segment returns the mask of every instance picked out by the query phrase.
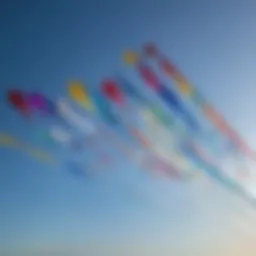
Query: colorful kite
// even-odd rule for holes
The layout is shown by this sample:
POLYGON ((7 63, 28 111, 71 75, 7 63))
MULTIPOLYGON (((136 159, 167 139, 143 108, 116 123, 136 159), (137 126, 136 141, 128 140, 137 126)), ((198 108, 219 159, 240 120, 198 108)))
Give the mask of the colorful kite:
POLYGON ((68 93, 71 99, 73 100, 81 106, 85 108, 85 109, 90 111, 91 110, 93 109, 93 105, 92 104, 89 96, 87 91, 86 90, 80 82, 70 82, 68 86, 68 93))
POLYGON ((36 159, 42 162, 56 166, 58 165, 58 161, 56 160, 54 156, 53 156, 49 153, 38 148, 36 148, 18 139, 6 132, 1 132, 0 135, 0 147, 6 147, 18 149, 22 151, 36 159))
POLYGON ((26 104, 31 108, 35 110, 41 111, 43 112, 47 112, 48 108, 47 105, 48 103, 46 98, 45 97, 38 93, 30 93, 26 95, 26 104))
POLYGON ((8 99, 9 103, 15 107, 19 112, 25 115, 28 115, 30 112, 29 107, 26 101, 26 95, 22 92, 18 90, 14 89, 8 91, 8 99))
POLYGON ((164 73, 168 76, 174 81, 177 88, 181 94, 186 96, 190 98, 195 104, 199 106, 209 121, 213 123, 218 130, 227 136, 230 140, 234 142, 237 147, 245 154, 255 159, 256 159, 256 154, 250 148, 241 138, 237 132, 226 122, 222 116, 215 111, 213 107, 208 104, 206 100, 204 100, 197 90, 192 87, 181 73, 167 58, 160 54, 157 48, 154 44, 148 44, 144 46, 144 56, 155 59, 164 73), (149 53, 154 52, 154 55, 149 53))
POLYGON ((94 92, 96 93, 93 93, 93 100, 99 115, 102 120, 110 125, 118 125, 119 123, 117 116, 115 115, 111 109, 111 107, 108 103, 107 101, 102 94, 98 92, 94 92))
POLYGON ((102 92, 105 96, 107 98, 115 103, 120 104, 122 104, 124 101, 124 99, 118 85, 114 80, 109 79, 104 81, 103 80, 102 87, 102 92))
POLYGON ((21 149, 31 156, 41 161, 66 167, 70 173, 78 177, 85 177, 90 173, 112 166, 118 166, 117 155, 124 156, 132 165, 137 166, 141 169, 168 177, 174 181, 190 181, 201 173, 210 177, 235 192, 242 194, 246 189, 241 180, 244 172, 239 171, 246 165, 241 165, 246 157, 251 156, 256 158, 251 149, 242 141, 240 137, 202 96, 197 90, 192 87, 175 65, 152 44, 147 44, 140 54, 128 50, 123 56, 123 61, 132 66, 141 79, 142 83, 134 84, 133 80, 121 74, 105 79, 96 88, 88 90, 81 81, 74 81, 69 83, 66 91, 68 98, 61 96, 55 101, 37 92, 26 92, 16 89, 10 89, 7 93, 8 102, 23 116, 30 116, 28 125, 33 124, 36 128, 35 117, 42 116, 48 135, 57 146, 50 151, 62 151, 66 157, 62 159, 43 150, 32 146, 28 143, 24 143, 5 133, 0 134, 0 146, 21 149), (205 117, 216 127, 217 131, 209 127, 203 128, 205 117), (196 107, 196 113, 187 107, 189 98, 196 107), (164 79, 167 75, 173 83, 169 83, 164 79), (218 153, 222 155, 226 162, 221 160, 218 153), (157 68, 152 64, 152 60, 157 63, 157 68), (225 168, 225 164, 230 163, 231 167, 225 168), (239 170, 235 169, 231 166, 239 166, 239 170), (77 157, 81 160, 76 162, 77 157), (97 157, 92 157, 93 153, 97 157))
POLYGON ((97 132, 96 129, 95 125, 87 118, 86 117, 79 114, 74 110, 66 99, 59 99, 56 104, 57 106, 58 114, 71 126, 78 129, 81 132, 87 135, 89 135, 93 134, 97 132))
POLYGON ((136 69, 141 76, 146 85, 150 88, 169 106, 171 111, 174 111, 178 113, 187 123, 193 130, 195 130, 199 129, 199 125, 195 118, 189 112, 174 93, 171 90, 171 89, 164 85, 157 76, 156 74, 149 66, 142 62, 138 62, 140 63, 134 63, 136 67, 136 69))

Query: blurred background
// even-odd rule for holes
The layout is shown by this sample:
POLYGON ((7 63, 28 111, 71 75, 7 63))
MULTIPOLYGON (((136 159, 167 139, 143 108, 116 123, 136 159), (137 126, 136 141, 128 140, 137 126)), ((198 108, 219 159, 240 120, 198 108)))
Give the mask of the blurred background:
MULTIPOLYGON (((120 153, 113 154, 116 165, 110 163, 101 165, 98 171, 99 175, 80 177, 74 166, 74 161, 90 160, 89 171, 96 160, 100 149, 108 153, 112 150, 106 137, 102 136, 101 141, 96 146, 89 141, 85 142, 86 153, 73 154, 70 150, 59 149, 45 138, 45 127, 54 123, 39 117, 30 122, 20 114, 8 103, 6 92, 13 88, 24 91, 34 91, 42 93, 54 101, 59 97, 65 97, 67 81, 78 80, 86 84, 91 91, 98 87, 102 79, 121 73, 132 76, 122 62, 122 53, 128 49, 139 51, 144 42, 154 42, 168 56, 174 60, 187 77, 241 134, 252 147, 256 148, 255 118, 256 48, 256 1, 162 1, 135 1, 113 0, 99 1, 1 0, 0 5, 0 118, 1 137, 8 133, 22 141, 22 146, 14 145, 7 147, 3 144, 0 148, 0 255, 91 255, 164 255, 255 255, 256 219, 255 208, 238 196, 204 175, 190 182, 162 179, 144 172, 120 153), (50 149, 60 161, 60 165, 49 165, 36 161, 31 152, 38 148, 50 149), (70 164, 73 171, 69 171, 70 164)), ((252 179, 250 183, 252 191, 255 183, 252 179)))

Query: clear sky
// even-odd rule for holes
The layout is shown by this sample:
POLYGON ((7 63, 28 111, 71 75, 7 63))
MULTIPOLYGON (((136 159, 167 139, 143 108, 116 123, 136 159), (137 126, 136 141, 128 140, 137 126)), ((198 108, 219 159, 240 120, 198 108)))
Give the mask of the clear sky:
MULTIPOLYGON (((153 41, 169 56, 176 62, 190 80, 223 114, 236 127, 252 146, 256 148, 255 115, 256 49, 256 1, 141 1, 69 1, 65 0, 61 1, 1 1, 0 12, 0 79, 1 93, 0 112, 1 118, 0 129, 9 131, 25 140, 32 140, 31 133, 34 127, 29 126, 19 115, 9 108, 4 97, 6 89, 14 87, 26 90, 38 90, 53 98, 64 94, 67 81, 73 78, 84 81, 91 87, 96 86, 102 78, 123 69, 120 57, 123 51, 129 48, 139 49, 144 42, 153 41)), ((200 181, 187 185, 165 180, 156 180, 143 174, 126 163, 121 164, 123 170, 108 170, 97 178, 85 180, 74 179, 62 170, 42 165, 18 151, 0 148, 1 165, 0 172, 0 245, 4 255, 43 255, 94 255, 130 255, 142 255, 149 251, 155 255, 170 255, 180 248, 184 249, 184 255, 189 255, 189 248, 215 248, 215 242, 224 246, 232 239, 234 233, 229 222, 234 214, 240 216, 241 210, 245 205, 210 182, 200 181)))

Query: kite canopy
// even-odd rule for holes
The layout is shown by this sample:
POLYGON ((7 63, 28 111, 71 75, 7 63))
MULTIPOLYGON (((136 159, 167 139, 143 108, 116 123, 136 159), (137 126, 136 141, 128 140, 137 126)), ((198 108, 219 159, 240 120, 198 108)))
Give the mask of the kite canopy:
POLYGON ((29 107, 35 110, 38 110, 43 112, 47 112, 47 99, 42 95, 38 93, 30 93, 26 95, 26 101, 29 107))
POLYGON ((29 105, 27 103, 25 94, 21 91, 19 90, 13 89, 8 91, 8 100, 10 104, 14 106, 17 110, 23 114, 29 114, 30 110, 29 109, 29 105))
POLYGON ((115 80, 117 80, 120 87, 124 93, 128 96, 129 96, 135 100, 139 103, 143 105, 144 104, 148 104, 148 101, 144 95, 137 90, 135 85, 130 81, 127 79, 123 77, 119 77, 115 80))
POLYGON ((118 85, 114 80, 108 79, 106 80, 104 80, 102 84, 102 92, 105 96, 108 99, 115 103, 120 104, 124 102, 124 98, 118 85))
POLYGON ((136 63, 138 59, 138 58, 137 54, 133 51, 126 51, 123 55, 123 60, 125 64, 132 65, 136 63))
POLYGON ((143 64, 139 64, 138 67, 138 71, 146 84, 147 85, 152 89, 156 91, 160 90, 159 89, 160 83, 157 76, 156 75, 147 65, 143 64))
POLYGON ((88 94, 86 90, 80 82, 70 82, 68 86, 68 93, 71 99, 75 101, 75 102, 83 107, 88 110, 91 110, 92 108, 92 104, 88 94))
POLYGON ((176 67, 170 63, 168 62, 169 61, 163 58, 162 57, 159 61, 159 65, 163 73, 169 76, 172 76, 176 74, 177 72, 176 67))

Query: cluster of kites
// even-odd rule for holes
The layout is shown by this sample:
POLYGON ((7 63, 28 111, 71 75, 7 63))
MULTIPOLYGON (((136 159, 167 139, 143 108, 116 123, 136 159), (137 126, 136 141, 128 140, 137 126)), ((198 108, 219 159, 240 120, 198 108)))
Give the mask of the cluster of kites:
POLYGON ((232 190, 244 194, 246 190, 243 180, 249 175, 248 161, 255 160, 255 154, 233 129, 186 79, 177 67, 153 44, 146 44, 139 53, 128 51, 123 54, 123 61, 134 72, 131 78, 121 74, 103 79, 100 85, 94 88, 88 88, 79 81, 70 81, 67 86, 67 96, 53 100, 38 92, 26 92, 16 89, 10 89, 7 93, 8 103, 29 122, 33 122, 39 116, 41 120, 40 127, 45 126, 44 139, 52 142, 48 150, 35 148, 21 141, 7 133, 0 134, 0 141, 1 145, 24 148, 26 152, 40 160, 52 164, 61 165, 65 158, 65 165, 73 174, 86 175, 109 165, 122 166, 122 156, 131 163, 146 171, 163 175, 175 180, 186 181, 196 177, 200 174, 204 173, 232 190), (76 151, 74 159, 69 157, 71 152, 76 151))

